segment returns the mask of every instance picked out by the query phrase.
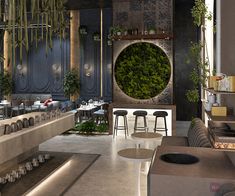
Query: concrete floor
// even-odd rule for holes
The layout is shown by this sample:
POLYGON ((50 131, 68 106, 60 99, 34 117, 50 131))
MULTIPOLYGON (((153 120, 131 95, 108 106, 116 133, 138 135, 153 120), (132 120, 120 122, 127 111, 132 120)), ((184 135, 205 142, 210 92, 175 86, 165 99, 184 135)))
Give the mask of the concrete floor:
MULTIPOLYGON (((122 130, 114 140, 111 136, 89 136, 67 135, 62 135, 55 137, 40 145, 40 150, 82 153, 90 153, 101 154, 100 158, 92 165, 89 169, 68 191, 65 195, 68 196, 106 196, 134 196, 138 195, 137 190, 138 168, 136 162, 128 161, 123 159, 117 155, 117 152, 122 149, 136 146, 136 141, 128 137, 126 140, 123 133, 122 130)), ((141 181, 141 196, 147 195, 147 181, 146 168, 150 164, 142 164, 141 181)), ((177 123, 177 135, 185 135, 187 132, 187 122, 177 123)), ((161 139, 157 139, 156 141, 149 143, 149 148, 154 149, 161 143, 161 139)), ((131 126, 129 130, 133 130, 131 126)), ((144 147, 143 143, 140 147, 144 147)))

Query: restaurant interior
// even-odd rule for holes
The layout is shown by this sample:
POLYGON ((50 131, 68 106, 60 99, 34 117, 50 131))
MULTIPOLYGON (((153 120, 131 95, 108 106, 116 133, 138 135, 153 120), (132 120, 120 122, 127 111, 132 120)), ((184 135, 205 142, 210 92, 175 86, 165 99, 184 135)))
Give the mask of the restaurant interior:
POLYGON ((231 23, 235 17, 235 1, 231 0, 4 0, 0 1, 0 196, 26 195, 106 196, 235 196, 235 54, 235 28, 231 23))

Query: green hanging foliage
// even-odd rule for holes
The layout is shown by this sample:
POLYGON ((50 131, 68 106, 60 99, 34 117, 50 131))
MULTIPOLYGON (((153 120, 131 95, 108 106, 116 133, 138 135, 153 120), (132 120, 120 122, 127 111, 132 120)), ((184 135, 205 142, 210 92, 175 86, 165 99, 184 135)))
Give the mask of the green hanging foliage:
MULTIPOLYGON (((187 90, 186 95, 187 98, 189 102, 193 102, 195 103, 199 101, 200 101, 200 91, 197 89, 201 86, 206 88, 206 84, 207 78, 209 74, 209 59, 203 59, 202 55, 202 51, 206 44, 205 41, 203 42, 195 43, 191 43, 191 45, 189 51, 189 55, 186 61, 186 63, 190 65, 194 64, 197 66, 192 71, 190 75, 190 81, 191 79, 193 85, 192 89, 187 90)), ((212 13, 209 12, 204 0, 195 0, 195 4, 191 11, 193 19, 194 25, 201 28, 204 33, 205 30, 205 19, 210 20, 212 20, 212 13)))
POLYGON ((4 1, 0 0, 0 17, 2 20, 4 15, 5 29, 9 34, 12 39, 9 43, 9 48, 12 48, 13 56, 13 64, 15 67, 15 49, 19 46, 20 60, 22 62, 23 54, 23 49, 24 47, 27 53, 29 49, 29 36, 31 38, 30 43, 35 43, 37 48, 39 41, 46 40, 46 55, 49 48, 52 48, 53 44, 53 36, 59 35, 61 42, 65 35, 66 24, 68 24, 69 16, 68 12, 65 8, 64 3, 65 5, 66 0, 29 0, 31 1, 23 0, 14 0, 4 1), (30 5, 30 7, 27 6, 30 5))
POLYGON ((212 20, 212 13, 208 11, 208 8, 205 3, 205 0, 195 0, 195 4, 191 11, 193 19, 195 20, 193 21, 195 25, 199 27, 204 24, 205 19, 212 20))
POLYGON ((118 57, 115 64, 115 75, 116 81, 121 90, 129 96, 138 99, 148 99, 154 97, 163 91, 166 87, 169 81, 171 74, 171 68, 169 60, 167 56, 162 49, 151 43, 144 42, 142 43, 136 43, 131 45, 124 49, 118 57))

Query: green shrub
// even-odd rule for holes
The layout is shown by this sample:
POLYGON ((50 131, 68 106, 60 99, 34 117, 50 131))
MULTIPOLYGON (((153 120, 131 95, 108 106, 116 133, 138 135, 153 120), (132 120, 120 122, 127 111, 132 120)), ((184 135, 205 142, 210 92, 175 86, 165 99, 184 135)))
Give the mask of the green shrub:
POLYGON ((105 123, 100 123, 102 124, 98 124, 96 127, 96 131, 101 133, 106 132, 107 132, 108 128, 108 125, 105 123))
MULTIPOLYGON (((108 125, 106 123, 102 123, 97 125, 94 121, 90 120, 91 121, 87 121, 82 123, 77 123, 74 128, 75 132, 78 133, 82 133, 91 134, 95 132, 103 133, 108 131, 108 125)), ((74 133, 74 131, 70 132, 73 133, 74 133)))
POLYGON ((154 97, 163 91, 166 87, 169 81, 171 74, 171 68, 169 60, 167 56, 162 49, 155 45, 150 43, 136 43, 129 46, 122 51, 118 57, 115 64, 115 77, 118 85, 123 92, 129 96, 138 99, 148 99, 154 97))
POLYGON ((87 121, 83 123, 79 123, 75 125, 75 129, 79 132, 83 132, 87 134, 91 134, 92 132, 96 131, 96 124, 92 121, 87 121))

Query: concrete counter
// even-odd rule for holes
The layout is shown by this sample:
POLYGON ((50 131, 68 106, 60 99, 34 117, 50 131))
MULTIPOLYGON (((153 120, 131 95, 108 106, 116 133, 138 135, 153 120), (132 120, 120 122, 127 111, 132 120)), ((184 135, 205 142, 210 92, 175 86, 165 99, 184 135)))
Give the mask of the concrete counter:
POLYGON ((14 162, 16 163, 21 155, 25 153, 30 151, 30 150, 38 148, 39 145, 49 139, 66 131, 73 127, 75 123, 74 117, 74 113, 68 112, 69 113, 64 113, 60 116, 56 118, 49 120, 42 121, 41 123, 31 127, 22 129, 23 130, 6 135, 0 136, 0 164, 1 170, 6 167, 10 166, 14 162), (13 161, 13 159, 17 159, 15 160, 13 161))
POLYGON ((156 195, 159 196, 163 195, 186 196, 190 195, 192 196, 205 195, 210 196, 215 195, 215 192, 219 191, 222 185, 226 183, 231 183, 235 185, 235 167, 225 153, 221 151, 214 151, 213 149, 203 148, 187 147, 165 146, 161 146, 155 152, 149 172, 148 177, 148 195, 152 196, 156 195), (192 164, 182 164, 168 163, 160 159, 160 156, 168 153, 180 153, 193 155, 199 159, 199 162, 192 164))

